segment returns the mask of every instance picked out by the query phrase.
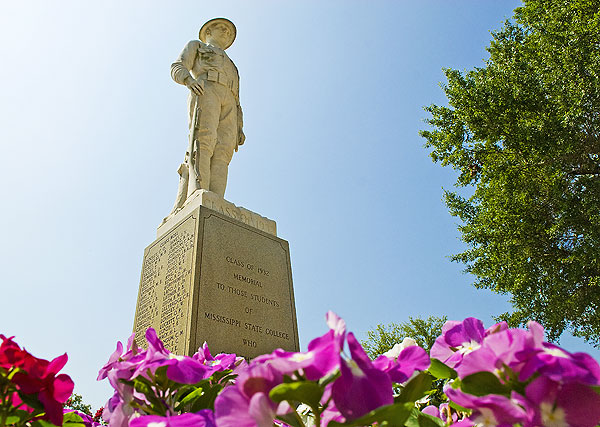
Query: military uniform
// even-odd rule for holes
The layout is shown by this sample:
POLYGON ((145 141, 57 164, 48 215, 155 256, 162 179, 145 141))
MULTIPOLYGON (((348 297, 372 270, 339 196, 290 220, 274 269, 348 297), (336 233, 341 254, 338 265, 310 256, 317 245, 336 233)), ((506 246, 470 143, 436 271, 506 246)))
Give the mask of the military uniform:
MULTIPOLYGON (((192 78, 202 82, 204 93, 198 96, 191 91, 188 100, 190 134, 196 142, 194 152, 185 154, 192 157, 199 179, 199 188, 207 189, 223 197, 227 183, 228 166, 237 147, 243 143, 245 138, 242 131, 242 112, 239 102, 239 77, 237 69, 224 50, 197 40, 188 43, 178 58, 171 66, 171 76, 175 82, 184 85, 192 78), (195 126, 193 126, 195 111, 197 115, 195 126)), ((180 181, 180 188, 174 210, 181 207, 187 198, 197 188, 197 184, 190 181, 186 188, 180 181)), ((180 174, 184 180, 184 175, 180 167, 180 174)))

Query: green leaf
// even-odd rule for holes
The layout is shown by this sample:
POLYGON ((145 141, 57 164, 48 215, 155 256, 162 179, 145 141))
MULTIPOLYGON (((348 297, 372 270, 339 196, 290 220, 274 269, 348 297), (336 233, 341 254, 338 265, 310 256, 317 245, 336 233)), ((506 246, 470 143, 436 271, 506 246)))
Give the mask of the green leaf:
POLYGON ((9 415, 11 416, 7 416, 5 421, 6 425, 9 425, 14 424, 20 421, 21 419, 19 416, 15 415, 9 415))
POLYGON ((462 379, 461 386, 462 391, 477 396, 481 396, 489 394, 496 394, 503 395, 508 397, 510 394, 510 390, 505 385, 501 384, 499 379, 492 372, 478 372, 462 379))
POLYGON ((449 401, 448 403, 450 407, 460 412, 464 412, 468 414, 472 413, 471 412, 471 410, 455 403, 456 402, 449 401))
POLYGON ((204 391, 203 395, 195 401, 192 405, 190 412, 197 412, 202 409, 209 409, 214 410, 214 403, 216 398, 219 393, 224 387, 220 384, 214 384, 203 389, 204 391))
POLYGON ((276 416, 278 420, 282 421, 292 427, 305 427, 298 419, 294 414, 294 412, 283 415, 276 416))
POLYGON ((180 401, 178 407, 181 408, 189 404, 191 404, 197 399, 203 396, 203 389, 201 388, 196 388, 195 390, 188 394, 185 398, 180 401))
POLYGON ((6 422, 7 425, 14 424, 18 423, 18 422, 27 420, 31 418, 32 418, 32 414, 26 411, 22 410, 16 410, 14 411, 10 411, 13 413, 7 417, 6 422))
MULTIPOLYGON (((220 382, 224 380, 233 372, 230 368, 227 370, 219 371, 215 372, 212 376, 212 380, 215 382, 220 382)), ((234 377, 238 375, 234 374, 234 377)))
POLYGON ((433 358, 431 360, 431 364, 428 370, 429 373, 438 379, 453 379, 457 377, 457 373, 456 371, 437 359, 433 358))
POLYGON ((43 420, 39 419, 37 420, 36 420, 31 423, 32 427, 56 427, 55 425, 50 422, 46 420, 43 420))
POLYGON ((427 391, 430 390, 433 378, 432 376, 425 372, 421 372, 416 376, 409 381, 403 388, 398 396, 394 399, 396 403, 414 402, 424 397, 427 391))
POLYGON ((332 427, 343 426, 347 427, 366 426, 376 423, 391 427, 399 427, 403 426, 409 417, 414 406, 412 402, 408 403, 397 403, 390 405, 384 406, 372 411, 360 418, 346 423, 339 423, 332 420, 328 425, 328 427, 332 427))
POLYGON ((297 381, 299 382, 285 383, 281 384, 275 387, 270 391, 269 396, 273 401, 278 403, 285 400, 291 403, 296 402, 304 403, 314 408, 318 408, 320 399, 321 399, 323 393, 323 389, 313 382, 307 381, 297 381))
POLYGON ((63 423, 67 422, 72 423, 72 422, 79 423, 83 423, 83 420, 81 416, 74 412, 68 412, 63 415, 63 423))
POLYGON ((426 414, 414 407, 413 410, 410 415, 410 416, 405 425, 407 427, 442 427, 446 424, 439 418, 426 414))
POLYGON ((81 416, 80 416, 74 412, 68 412, 63 415, 63 427, 85 427, 85 424, 81 416))
POLYGON ((136 391, 143 394, 150 403, 152 408, 155 412, 164 416, 167 409, 161 400, 157 397, 152 385, 149 380, 143 377, 139 376, 134 379, 134 387, 136 391))
POLYGON ((325 388, 325 386, 334 381, 341 376, 341 373, 339 369, 336 369, 335 371, 322 378, 318 381, 319 386, 325 388))
POLYGON ((26 394, 19 391, 18 394, 22 401, 28 406, 42 412, 44 411, 44 408, 42 404, 38 399, 36 394, 26 394))
POLYGON ((168 366, 162 366, 158 368, 157 368, 154 374, 154 382, 161 388, 167 388, 167 386, 170 381, 167 376, 167 372, 168 366))
POLYGON ((199 387, 192 385, 182 385, 178 390, 174 397, 174 401, 177 402, 181 401, 184 397, 191 393, 199 387))

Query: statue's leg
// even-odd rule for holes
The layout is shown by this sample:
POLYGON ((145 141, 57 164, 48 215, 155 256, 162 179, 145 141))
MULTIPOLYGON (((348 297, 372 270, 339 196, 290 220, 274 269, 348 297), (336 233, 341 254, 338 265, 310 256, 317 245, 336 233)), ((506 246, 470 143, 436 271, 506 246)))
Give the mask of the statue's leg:
POLYGON ((194 159, 200 182, 200 188, 209 189, 211 178, 211 161, 217 140, 217 131, 221 108, 221 102, 218 95, 215 90, 216 83, 206 81, 204 94, 198 97, 199 114, 195 132, 195 138, 197 141, 196 151, 194 154, 194 159))
POLYGON ((217 142, 214 151, 211 163, 211 173, 210 190, 224 198, 225 188, 226 190, 228 171, 228 166, 231 160, 236 146, 237 134, 237 105, 233 96, 226 87, 224 88, 227 92, 224 103, 222 107, 217 134, 217 142))

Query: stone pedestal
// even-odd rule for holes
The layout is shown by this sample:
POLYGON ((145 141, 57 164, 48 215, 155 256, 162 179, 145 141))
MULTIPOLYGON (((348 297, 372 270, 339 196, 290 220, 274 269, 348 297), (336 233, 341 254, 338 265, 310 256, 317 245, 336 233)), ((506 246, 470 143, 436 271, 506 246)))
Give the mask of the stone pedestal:
POLYGON ((195 198, 189 200, 185 207, 159 227, 157 239, 145 251, 134 325, 137 343, 145 347, 144 333, 149 326, 153 327, 171 352, 182 355, 191 355, 206 341, 212 353, 229 352, 250 358, 281 348, 290 351, 299 351, 299 345, 288 242, 275 236, 275 222, 245 209, 240 208, 205 190, 201 190, 195 198))

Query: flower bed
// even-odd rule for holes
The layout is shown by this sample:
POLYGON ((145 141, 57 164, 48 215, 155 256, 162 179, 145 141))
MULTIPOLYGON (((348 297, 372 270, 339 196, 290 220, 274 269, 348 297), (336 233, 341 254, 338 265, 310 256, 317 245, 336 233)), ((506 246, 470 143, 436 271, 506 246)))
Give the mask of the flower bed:
MULTIPOLYGON (((429 354, 409 339, 371 361, 352 332, 347 332, 345 322, 330 311, 327 315, 328 332, 309 343, 307 352, 287 352, 279 349, 248 362, 233 354, 212 355, 205 344, 191 357, 174 355, 167 350, 152 328, 145 333, 149 349, 138 348, 131 336, 125 349, 121 343, 100 370, 98 380, 108 379, 115 391, 105 406, 103 417, 113 427, 220 426, 364 426, 368 425, 421 426, 595 426, 600 422, 600 365, 586 353, 572 353, 545 341, 543 327, 531 321, 526 329, 510 329, 504 321, 485 330, 480 320, 472 318, 447 322, 429 354)), ((2 389, 0 413, 0 425, 63 424, 62 405, 72 392, 73 384, 68 376, 58 373, 66 361, 66 354, 50 362, 34 358, 8 338, 1 336, 3 343, 0 350, 0 377, 2 389)), ((80 422, 90 426, 98 424, 91 419, 69 413, 64 416, 65 424, 80 422)))

